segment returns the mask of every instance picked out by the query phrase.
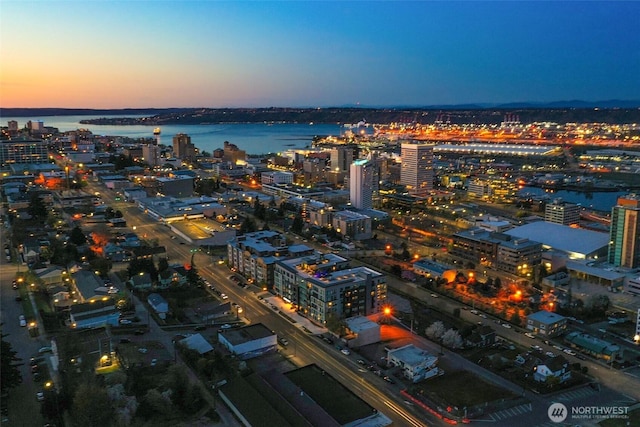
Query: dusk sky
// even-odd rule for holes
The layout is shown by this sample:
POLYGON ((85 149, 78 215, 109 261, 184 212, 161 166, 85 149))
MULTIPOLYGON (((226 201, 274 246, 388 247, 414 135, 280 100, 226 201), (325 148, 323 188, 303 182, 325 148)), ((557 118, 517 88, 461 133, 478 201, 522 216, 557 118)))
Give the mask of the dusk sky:
POLYGON ((543 102, 566 100, 640 100, 640 1, 562 1, 542 2, 356 1, 310 2, 288 1, 229 2, 215 1, 26 1, 0 0, 0 107, 54 107, 85 108, 331 106, 413 106, 472 103, 543 102))

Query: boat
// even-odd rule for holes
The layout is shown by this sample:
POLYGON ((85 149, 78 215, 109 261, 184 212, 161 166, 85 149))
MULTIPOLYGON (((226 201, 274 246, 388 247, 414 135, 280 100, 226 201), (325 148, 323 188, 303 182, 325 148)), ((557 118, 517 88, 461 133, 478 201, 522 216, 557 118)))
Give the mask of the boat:
POLYGON ((156 136, 161 134, 161 129, 158 127, 154 129, 153 134, 156 135, 156 136))

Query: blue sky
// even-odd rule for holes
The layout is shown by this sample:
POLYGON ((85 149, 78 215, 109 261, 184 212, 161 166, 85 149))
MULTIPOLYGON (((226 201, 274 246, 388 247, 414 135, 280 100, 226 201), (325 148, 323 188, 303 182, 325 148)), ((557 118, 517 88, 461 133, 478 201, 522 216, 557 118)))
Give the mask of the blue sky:
POLYGON ((439 1, 328 1, 248 1, 25 1, 1 0, 0 5, 0 105, 4 107, 63 107, 112 108, 135 107, 228 107, 382 105, 420 105, 530 101, 640 99, 640 2, 609 2, 439 1))

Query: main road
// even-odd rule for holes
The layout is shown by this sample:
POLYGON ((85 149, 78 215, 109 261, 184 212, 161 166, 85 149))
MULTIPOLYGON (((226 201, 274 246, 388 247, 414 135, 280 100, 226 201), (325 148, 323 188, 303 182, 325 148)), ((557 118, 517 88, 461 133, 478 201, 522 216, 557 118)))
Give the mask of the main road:
POLYGON ((129 228, 133 228, 147 240, 156 240, 165 247, 171 262, 189 263, 192 258, 201 276, 215 284, 217 288, 243 307, 243 317, 249 318, 252 323, 261 323, 281 335, 286 335, 296 349, 296 358, 305 363, 314 363, 332 375, 353 392, 379 411, 389 417, 395 425, 410 426, 445 425, 441 420, 414 407, 407 406, 399 393, 399 389, 395 388, 378 378, 370 378, 375 382, 370 382, 350 359, 345 358, 323 345, 323 342, 304 332, 296 326, 276 313, 259 300, 255 294, 238 286, 227 277, 232 273, 224 266, 213 262, 212 258, 200 252, 190 252, 193 248, 178 238, 174 239, 170 229, 150 218, 135 205, 124 201, 115 201, 115 193, 90 183, 87 191, 100 192, 103 202, 117 210, 121 210, 129 228))

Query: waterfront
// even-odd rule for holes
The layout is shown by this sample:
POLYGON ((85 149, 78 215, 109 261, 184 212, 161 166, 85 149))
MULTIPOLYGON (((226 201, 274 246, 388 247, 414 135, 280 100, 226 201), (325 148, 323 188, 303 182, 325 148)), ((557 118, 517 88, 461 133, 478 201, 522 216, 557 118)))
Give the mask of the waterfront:
MULTIPOLYGON (((222 148, 225 140, 235 144, 249 154, 261 154, 281 152, 293 148, 303 148, 311 145, 314 136, 340 135, 342 128, 339 124, 312 124, 250 123, 232 124, 174 125, 166 125, 161 127, 160 143, 171 146, 173 136, 179 133, 184 133, 189 135, 193 144, 201 150, 211 152, 218 148, 222 148)), ((153 138, 154 126, 91 125, 85 124, 80 124, 80 120, 98 118, 97 116, 77 116, 11 117, 4 117, 0 118, 2 125, 6 126, 7 120, 17 120, 19 127, 23 127, 28 121, 42 121, 45 126, 58 128, 61 132, 79 129, 88 129, 97 135, 121 136, 133 138, 153 138)), ((140 115, 110 116, 111 117, 145 117, 140 115)))
POLYGON ((542 197, 549 201, 560 199, 563 201, 578 204, 589 209, 610 213, 612 207, 616 204, 618 197, 632 193, 632 191, 601 192, 582 192, 563 190, 552 190, 536 187, 524 187, 518 191, 518 196, 524 197, 528 195, 538 198, 542 197))

